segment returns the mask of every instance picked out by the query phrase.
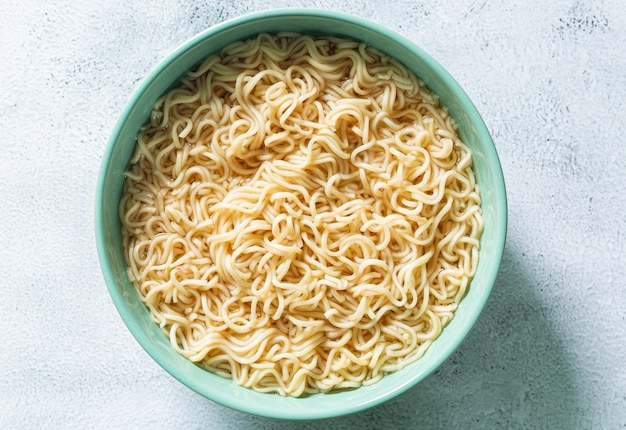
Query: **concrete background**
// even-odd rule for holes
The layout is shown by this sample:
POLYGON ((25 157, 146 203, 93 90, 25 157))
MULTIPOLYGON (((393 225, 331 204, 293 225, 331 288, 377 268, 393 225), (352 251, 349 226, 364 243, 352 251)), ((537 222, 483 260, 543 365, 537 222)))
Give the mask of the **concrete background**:
POLYGON ((626 6, 622 0, 596 1, 402 1, 383 6, 383 1, 291 1, 289 6, 322 8, 351 13, 379 23, 413 40, 447 68, 473 99, 491 131, 500 155, 508 188, 510 224, 504 261, 492 296, 474 331, 448 362, 419 386, 383 405, 355 415, 320 422, 292 423, 253 417, 216 405, 181 385, 148 358, 118 317, 101 276, 94 243, 93 210, 96 177, 109 133, 134 87, 163 56, 196 33, 225 19, 249 12, 286 5, 276 0, 196 1, 191 0, 76 2, 67 1, 3 0, 0 10, 0 204, 0 428, 241 429, 461 428, 466 429, 626 429, 626 192, 626 6))

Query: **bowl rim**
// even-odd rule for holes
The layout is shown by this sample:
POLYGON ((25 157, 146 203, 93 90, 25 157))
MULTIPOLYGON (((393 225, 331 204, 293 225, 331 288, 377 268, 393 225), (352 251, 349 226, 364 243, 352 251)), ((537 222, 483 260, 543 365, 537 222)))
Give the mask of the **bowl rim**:
MULTIPOLYGON (((381 25, 363 18, 339 12, 310 8, 280 8, 250 13, 229 19, 212 26, 188 39, 164 57, 146 76, 132 92, 114 127, 103 154, 96 187, 95 222, 97 252, 103 276, 114 305, 131 333, 146 352, 165 370, 180 382, 208 399, 235 410, 268 418, 302 420, 329 418, 358 412, 380 404, 408 390, 430 375, 446 361, 463 342, 482 313, 495 283, 504 250, 507 228, 507 205, 504 179, 499 159, 491 136, 482 118, 471 100, 452 76, 433 58, 409 39, 381 25), (489 150, 487 163, 499 187, 493 191, 500 207, 497 215, 498 225, 494 226, 495 232, 494 251, 496 259, 485 275, 483 291, 476 309, 459 329, 455 336, 456 342, 442 350, 425 371, 409 375, 406 380, 381 393, 373 389, 366 400, 355 404, 340 402, 336 394, 318 394, 314 396, 330 398, 323 408, 304 409, 300 408, 287 408, 247 403, 232 392, 217 392, 183 375, 162 357, 150 338, 130 314, 124 296, 116 287, 116 276, 113 272, 108 257, 103 220, 103 209, 107 202, 103 200, 108 168, 112 161, 114 148, 123 127, 130 113, 156 77, 183 54, 206 39, 226 30, 261 19, 297 17, 320 18, 353 25, 379 34, 398 43, 425 62, 444 81, 444 85, 458 97, 464 112, 468 113, 480 136, 489 150)), ((307 403, 307 398, 279 398, 307 403)), ((263 396, 277 396, 273 394, 257 393, 263 396)), ((248 389, 237 386, 235 390, 248 389)))

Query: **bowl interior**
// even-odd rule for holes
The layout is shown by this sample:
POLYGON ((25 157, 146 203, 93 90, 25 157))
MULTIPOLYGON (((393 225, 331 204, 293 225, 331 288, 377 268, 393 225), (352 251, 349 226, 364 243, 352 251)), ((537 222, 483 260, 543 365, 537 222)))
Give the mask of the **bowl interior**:
POLYGON ((290 9, 252 14, 217 25, 188 41, 159 64, 135 91, 112 133, 103 161, 98 181, 95 213, 97 246, 103 274, 115 305, 132 334, 152 358, 173 376, 190 388, 216 402, 235 409, 262 416, 287 419, 316 419, 348 414, 376 405, 405 391, 430 374, 453 353, 463 340, 477 319, 489 296, 498 271, 506 233, 506 199, 501 167, 489 133, 479 114, 465 93, 448 73, 428 55, 409 41, 382 27, 358 18, 332 12, 290 9), (230 43, 262 32, 275 33, 283 31, 337 35, 361 40, 399 60, 416 73, 450 110, 460 127, 462 137, 472 150, 478 182, 481 188, 485 229, 481 238, 481 252, 477 272, 465 297, 453 319, 421 359, 400 371, 390 374, 374 385, 349 391, 295 398, 259 393, 238 386, 230 380, 201 369, 174 351, 165 335, 153 322, 126 275, 126 265, 122 249, 118 207, 124 183, 124 171, 134 148, 135 138, 140 127, 146 120, 157 98, 176 83, 184 73, 202 60, 230 43))

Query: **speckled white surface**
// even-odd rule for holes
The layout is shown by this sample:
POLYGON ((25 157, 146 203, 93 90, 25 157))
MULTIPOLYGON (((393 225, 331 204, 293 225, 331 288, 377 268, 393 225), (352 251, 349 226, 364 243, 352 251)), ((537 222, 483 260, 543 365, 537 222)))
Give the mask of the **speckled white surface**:
POLYGON ((276 0, 196 1, 187 0, 91 2, 4 0, 0 13, 0 113, 3 125, 0 152, 0 423, 1 429, 139 429, 275 429, 484 428, 609 429, 626 428, 626 53, 626 4, 621 0, 597 1, 403 1, 384 7, 377 1, 290 1, 289 6, 323 8, 351 13, 381 23, 416 42, 449 70, 475 102, 492 133, 501 158, 508 189, 510 225, 504 261, 490 303, 469 338, 443 367, 420 385, 388 403, 362 413, 321 422, 295 423, 256 418, 213 404, 175 381, 151 360, 130 335, 113 306, 101 276, 94 244, 93 211, 96 176, 109 134, 132 89, 163 56, 196 33, 220 21, 253 11, 286 5, 276 0))

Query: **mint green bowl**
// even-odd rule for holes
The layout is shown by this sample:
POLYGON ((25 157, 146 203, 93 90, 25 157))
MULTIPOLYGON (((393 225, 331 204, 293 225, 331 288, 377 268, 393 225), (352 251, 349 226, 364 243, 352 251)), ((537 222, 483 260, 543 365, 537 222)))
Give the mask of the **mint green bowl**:
POLYGON ((319 419, 354 413, 382 403, 413 387, 437 369, 459 346, 477 320, 487 301, 498 273, 506 235, 507 211, 504 181, 498 157, 488 130, 472 102, 452 77, 433 59, 410 41, 378 25, 359 18, 329 11, 285 9, 255 13, 225 22, 208 29, 185 43, 166 58, 153 70, 134 92, 114 129, 104 155, 98 179, 95 215, 97 248, 104 277, 114 303, 127 326, 138 342, 157 363, 186 386, 215 402, 240 411, 261 416, 283 419, 319 419), (476 175, 481 188, 485 228, 481 240, 480 258, 476 275, 454 318, 421 359, 400 371, 390 374, 374 385, 337 393, 312 395, 302 398, 281 397, 275 394, 262 394, 239 386, 230 380, 220 377, 193 364, 174 350, 161 329, 154 324, 127 277, 122 245, 118 207, 124 183, 124 172, 132 153, 138 129, 146 121, 156 99, 173 85, 184 73, 202 60, 230 43, 263 32, 274 32, 288 31, 312 34, 331 34, 361 40, 402 62, 416 73, 439 97, 459 123, 462 137, 473 151, 476 175))

